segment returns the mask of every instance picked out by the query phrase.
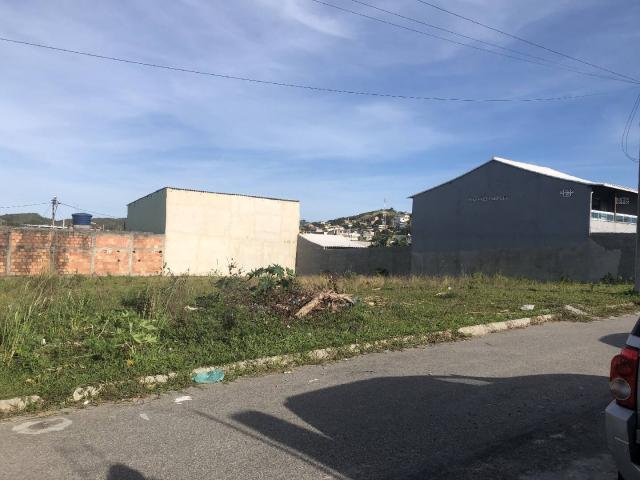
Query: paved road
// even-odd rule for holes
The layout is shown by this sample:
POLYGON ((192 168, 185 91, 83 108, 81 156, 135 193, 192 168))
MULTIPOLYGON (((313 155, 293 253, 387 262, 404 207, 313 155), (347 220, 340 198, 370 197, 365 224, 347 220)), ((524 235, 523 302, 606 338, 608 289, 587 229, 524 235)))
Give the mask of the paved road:
POLYGON ((608 362, 631 328, 635 319, 625 317, 591 323, 554 323, 464 341, 399 352, 372 354, 330 365, 303 367, 293 371, 181 392, 134 404, 109 405, 68 412, 47 419, 45 424, 25 425, 26 417, 0 423, 1 479, 274 479, 385 478, 430 479, 496 479, 549 480, 614 478, 614 465, 604 446, 602 412, 609 399, 607 384, 608 362), (185 393, 193 398, 178 404, 173 400, 185 393), (18 433, 13 429, 37 433, 33 435, 18 433))

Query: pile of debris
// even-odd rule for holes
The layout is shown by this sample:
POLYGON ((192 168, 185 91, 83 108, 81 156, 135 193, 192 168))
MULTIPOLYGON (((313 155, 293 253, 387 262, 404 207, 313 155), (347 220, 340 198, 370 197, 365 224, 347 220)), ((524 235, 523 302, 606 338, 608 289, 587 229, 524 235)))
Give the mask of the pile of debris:
POLYGON ((328 310, 334 313, 346 307, 355 305, 356 301, 353 296, 346 294, 340 294, 333 291, 325 291, 317 294, 309 301, 300 308, 295 314, 295 318, 301 318, 306 316, 315 311, 322 310, 328 310))
POLYGON ((247 278, 243 277, 227 277, 216 282, 217 291, 210 295, 199 298, 195 306, 188 305, 183 308, 187 312, 193 312, 203 309, 207 309, 207 305, 222 302, 227 306, 241 306, 252 312, 261 313, 270 312, 278 316, 288 324, 295 319, 300 319, 318 313, 336 313, 359 302, 354 295, 338 292, 335 286, 327 286, 322 289, 287 280, 286 282, 265 274, 260 277, 247 278))
POLYGON ((297 318, 302 318, 316 312, 328 311, 334 313, 356 304, 356 299, 352 295, 336 293, 335 291, 326 291, 316 292, 304 290, 297 290, 280 296, 271 304, 271 308, 280 314, 290 319, 297 318))

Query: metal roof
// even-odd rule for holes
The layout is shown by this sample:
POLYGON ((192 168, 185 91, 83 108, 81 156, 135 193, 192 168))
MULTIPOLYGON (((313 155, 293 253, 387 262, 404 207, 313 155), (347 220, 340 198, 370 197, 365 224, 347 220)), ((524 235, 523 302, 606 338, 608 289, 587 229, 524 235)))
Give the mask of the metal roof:
POLYGON ((301 237, 324 248, 367 248, 370 246, 370 242, 356 241, 351 240, 341 235, 331 235, 306 233, 304 234, 300 234, 301 237))
POLYGON ((493 161, 542 175, 577 183, 593 186, 598 186, 626 191, 637 194, 637 190, 627 187, 608 183, 596 182, 573 176, 551 168, 523 162, 516 161, 494 156, 491 160, 457 177, 442 184, 435 186, 411 196, 408 198, 412 198, 435 189, 452 182, 484 166, 493 161))
POLYGON ((225 195, 246 197, 262 199, 279 201, 294 202, 299 203, 299 200, 293 200, 262 196, 251 195, 234 193, 229 193, 208 191, 176 187, 170 187, 166 186, 159 189, 135 200, 126 205, 130 205, 138 201, 150 196, 163 190, 176 190, 219 195, 225 195))

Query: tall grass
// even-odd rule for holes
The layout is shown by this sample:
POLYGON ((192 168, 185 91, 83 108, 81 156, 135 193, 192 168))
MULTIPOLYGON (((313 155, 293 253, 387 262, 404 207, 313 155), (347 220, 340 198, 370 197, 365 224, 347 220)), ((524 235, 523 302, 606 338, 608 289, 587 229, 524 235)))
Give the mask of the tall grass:
POLYGON ((47 277, 36 277, 27 280, 16 293, 11 302, 0 308, 0 362, 5 365, 10 365, 15 355, 24 350, 28 343, 32 338, 34 326, 41 314, 45 311, 50 300, 48 293, 51 288, 51 280, 47 277))
POLYGON ((174 276, 162 277, 89 277, 45 275, 38 277, 0 277, 0 398, 19 395, 37 394, 62 403, 78 385, 109 383, 123 385, 120 396, 140 394, 139 376, 177 371, 186 385, 191 368, 284 353, 293 353, 324 347, 451 329, 466 325, 518 318, 523 304, 535 304, 534 314, 561 312, 568 303, 595 315, 620 311, 609 306, 640 302, 640 296, 631 293, 630 285, 585 284, 566 282, 541 282, 497 276, 437 277, 330 276, 326 275, 298 278, 296 287, 311 292, 330 289, 352 294, 358 299, 357 306, 335 313, 328 311, 297 319, 293 315, 306 297, 276 295, 269 298, 256 289, 256 281, 238 275, 226 278, 174 276))
POLYGON ((107 278, 87 278, 71 276, 42 275, 34 277, 8 278, 0 280, 0 364, 7 366, 12 364, 17 356, 26 358, 40 343, 80 341, 98 329, 105 329, 103 318, 106 313, 130 308, 145 319, 178 318, 184 313, 184 308, 194 297, 197 291, 203 291, 203 282, 199 279, 189 280, 185 277, 159 277, 147 279, 107 278))

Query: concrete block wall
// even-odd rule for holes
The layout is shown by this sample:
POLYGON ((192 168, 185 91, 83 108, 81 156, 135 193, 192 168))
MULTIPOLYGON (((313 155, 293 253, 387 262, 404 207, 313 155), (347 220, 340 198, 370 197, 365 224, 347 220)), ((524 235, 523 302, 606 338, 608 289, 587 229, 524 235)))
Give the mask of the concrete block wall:
POLYGON ((8 261, 7 254, 9 249, 10 241, 10 232, 7 230, 0 230, 0 276, 5 275, 7 268, 7 259, 8 261))
POLYGON ((95 275, 156 275, 162 273, 164 264, 164 235, 130 232, 79 231, 67 230, 40 230, 24 228, 0 228, 0 276, 17 275, 34 275, 44 273, 95 275))
POLYGON ((296 260, 296 272, 301 275, 313 275, 328 272, 341 274, 347 272, 365 275, 374 275, 383 270, 392 275, 410 275, 411 260, 410 247, 384 247, 362 248, 324 248, 300 236, 298 242, 296 260))
POLYGON ((317 274, 328 271, 336 273, 350 272, 367 275, 375 274, 377 269, 383 269, 393 275, 457 276, 479 272, 489 275, 500 274, 508 276, 529 278, 539 280, 558 280, 564 278, 577 281, 596 282, 606 277, 632 279, 634 275, 635 234, 592 234, 590 238, 582 242, 561 247, 519 248, 448 252, 412 253, 410 247, 330 249, 325 249, 303 238, 299 238, 296 265, 296 272, 302 275, 317 274))
POLYGON ((616 277, 621 277, 624 279, 633 279, 635 275, 635 243, 636 237, 635 233, 597 233, 590 236, 591 240, 608 252, 615 252, 617 255, 610 265, 607 272, 616 277))
POLYGON ((416 275, 440 276, 447 275, 455 276, 479 272, 490 275, 497 274, 541 280, 558 280, 563 278, 577 281, 596 282, 610 276, 627 280, 633 278, 633 273, 635 246, 635 234, 594 234, 583 242, 560 247, 521 248, 447 252, 412 253, 412 273, 416 275))

